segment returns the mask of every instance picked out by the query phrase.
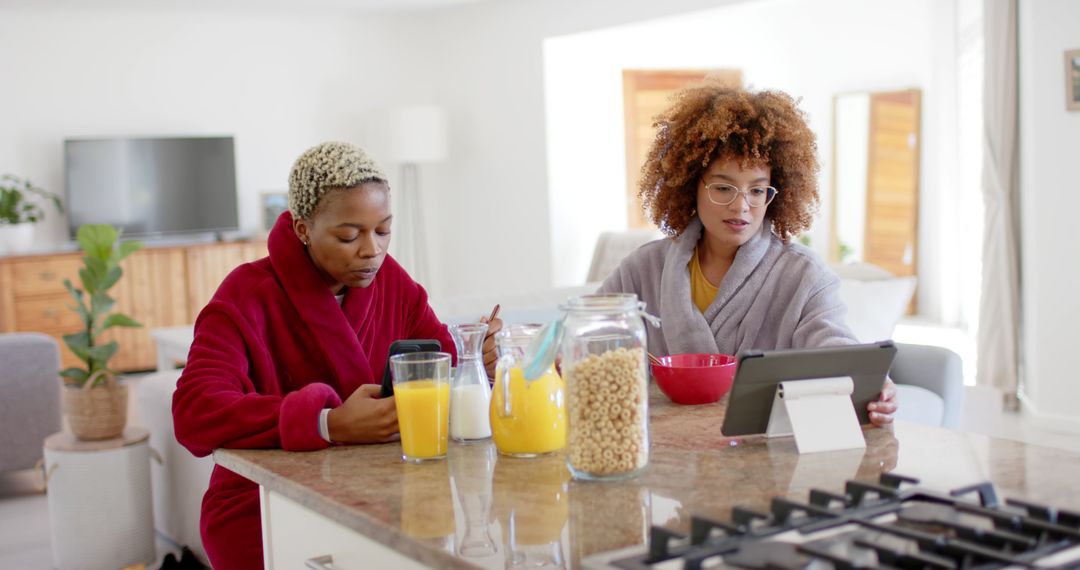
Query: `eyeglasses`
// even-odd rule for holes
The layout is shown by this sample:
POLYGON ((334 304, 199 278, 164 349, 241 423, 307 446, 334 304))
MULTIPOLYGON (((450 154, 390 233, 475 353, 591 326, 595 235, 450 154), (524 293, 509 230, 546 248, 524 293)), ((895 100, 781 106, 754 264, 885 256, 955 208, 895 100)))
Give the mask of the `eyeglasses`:
POLYGON ((736 200, 740 194, 744 195, 747 203, 751 207, 763 207, 772 202, 778 192, 776 188, 769 186, 757 186, 742 190, 736 186, 727 183, 715 182, 705 185, 709 201, 716 205, 724 206, 730 204, 736 200))

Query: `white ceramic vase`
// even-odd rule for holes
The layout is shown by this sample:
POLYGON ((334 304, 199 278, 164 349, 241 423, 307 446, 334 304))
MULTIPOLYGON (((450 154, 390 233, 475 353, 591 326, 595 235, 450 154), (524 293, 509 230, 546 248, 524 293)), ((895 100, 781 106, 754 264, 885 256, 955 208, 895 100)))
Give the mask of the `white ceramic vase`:
POLYGON ((27 252, 32 248, 33 242, 33 223, 26 222, 18 224, 0 224, 0 254, 15 254, 27 252))

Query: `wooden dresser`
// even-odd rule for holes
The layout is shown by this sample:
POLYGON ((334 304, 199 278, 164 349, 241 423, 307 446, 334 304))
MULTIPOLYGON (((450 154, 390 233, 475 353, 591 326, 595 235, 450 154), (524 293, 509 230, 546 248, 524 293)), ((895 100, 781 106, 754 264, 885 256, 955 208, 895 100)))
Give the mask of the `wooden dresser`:
MULTIPOLYGON (((155 367, 154 343, 149 334, 151 328, 191 324, 227 274, 239 264, 267 256, 266 241, 244 241, 161 247, 146 246, 122 262, 123 276, 109 294, 117 301, 115 310, 127 314, 144 326, 136 329, 114 328, 107 332, 103 340, 116 339, 120 349, 110 362, 111 368, 121 371, 149 370, 155 367)), ((82 266, 80 253, 66 253, 24 255, 0 258, 0 332, 41 332, 55 337, 60 344, 63 367, 80 365, 79 361, 64 345, 62 336, 80 329, 79 317, 70 307, 74 305, 62 282, 67 277, 79 288, 78 270, 82 266)))

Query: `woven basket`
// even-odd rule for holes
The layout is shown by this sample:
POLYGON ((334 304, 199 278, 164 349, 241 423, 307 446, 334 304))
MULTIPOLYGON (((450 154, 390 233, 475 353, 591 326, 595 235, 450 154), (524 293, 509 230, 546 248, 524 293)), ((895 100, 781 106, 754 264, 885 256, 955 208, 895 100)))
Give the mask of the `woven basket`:
POLYGON ((127 386, 120 384, 112 374, 107 372, 100 375, 106 379, 105 386, 93 388, 97 375, 87 380, 81 388, 67 387, 63 392, 63 408, 73 434, 80 440, 101 440, 119 437, 127 424, 128 392, 127 386))

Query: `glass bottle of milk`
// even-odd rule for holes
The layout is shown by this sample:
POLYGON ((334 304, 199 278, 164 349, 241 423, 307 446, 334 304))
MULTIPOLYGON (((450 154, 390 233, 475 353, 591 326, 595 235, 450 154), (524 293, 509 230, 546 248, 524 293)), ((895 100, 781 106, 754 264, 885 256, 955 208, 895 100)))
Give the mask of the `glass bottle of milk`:
POLYGON ((456 441, 463 442, 487 439, 491 437, 491 428, 488 415, 491 393, 490 386, 483 362, 482 347, 488 328, 487 324, 482 323, 452 324, 449 329, 457 350, 458 360, 456 370, 451 381, 450 424, 450 437, 456 441))

